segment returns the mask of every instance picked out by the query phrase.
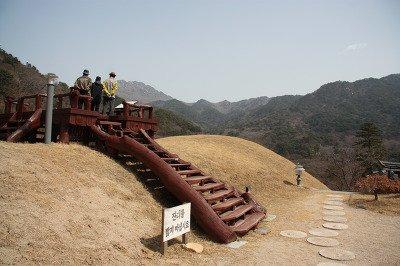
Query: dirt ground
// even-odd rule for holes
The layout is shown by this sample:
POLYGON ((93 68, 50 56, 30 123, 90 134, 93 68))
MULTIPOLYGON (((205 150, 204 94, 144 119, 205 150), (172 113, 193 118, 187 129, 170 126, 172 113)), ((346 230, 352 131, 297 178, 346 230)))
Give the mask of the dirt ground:
POLYGON ((352 194, 349 199, 349 205, 350 205, 356 208, 367 209, 376 212, 389 215, 400 215, 400 194, 383 194, 378 196, 378 200, 374 200, 374 196, 370 195, 352 194))
MULTIPOLYGON (((162 207, 172 203, 166 192, 147 182, 128 167, 98 152, 76 144, 69 145, 15 144, 0 142, 0 209, 2 214, 0 218, 0 264, 40 263, 45 264, 199 264, 221 265, 226 264, 275 264, 286 265, 290 264, 311 265, 329 261, 317 255, 319 248, 306 243, 305 239, 295 240, 280 236, 279 231, 290 229, 307 231, 313 227, 322 227, 322 203, 329 192, 319 181, 306 173, 304 180, 305 188, 293 186, 293 163, 254 143, 230 137, 200 136, 162 138, 159 143, 194 163, 206 172, 240 188, 251 184, 255 197, 277 218, 271 222, 264 222, 259 226, 271 229, 270 234, 262 235, 252 232, 242 238, 248 243, 239 249, 231 249, 213 242, 194 225, 190 240, 204 245, 204 253, 196 254, 184 250, 178 240, 169 247, 166 256, 160 255, 159 240, 162 207)), ((400 236, 400 216, 382 214, 345 205, 345 210, 347 214, 349 229, 341 231, 337 238, 342 248, 355 252, 357 258, 349 264, 358 265, 399 264, 400 236)))

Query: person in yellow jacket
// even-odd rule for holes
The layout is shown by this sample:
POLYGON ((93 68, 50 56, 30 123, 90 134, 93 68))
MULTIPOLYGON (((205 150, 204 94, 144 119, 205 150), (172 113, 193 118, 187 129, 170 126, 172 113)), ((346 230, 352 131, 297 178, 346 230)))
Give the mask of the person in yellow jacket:
POLYGON ((116 75, 114 72, 110 72, 108 80, 107 78, 103 83, 103 101, 102 111, 103 115, 107 113, 109 115, 114 115, 114 108, 115 96, 118 89, 118 86, 116 78, 115 80, 116 75), (105 110, 108 109, 107 111, 105 110))

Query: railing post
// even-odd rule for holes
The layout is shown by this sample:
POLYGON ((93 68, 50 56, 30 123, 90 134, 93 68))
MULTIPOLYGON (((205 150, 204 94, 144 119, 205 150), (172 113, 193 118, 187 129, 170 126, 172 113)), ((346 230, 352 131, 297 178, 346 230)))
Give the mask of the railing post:
POLYGON ((13 104, 11 99, 8 97, 6 97, 5 101, 4 99, 5 105, 5 114, 8 114, 12 112, 12 104, 13 104))
POLYGON ((143 108, 141 105, 139 108, 138 114, 139 118, 143 118, 143 108))
POLYGON ((123 101, 123 116, 125 119, 130 115, 130 111, 131 107, 130 104, 129 104, 125 101, 123 101))
POLYGON ((70 104, 71 108, 78 108, 79 94, 77 91, 71 91, 70 98, 70 104))
POLYGON ((57 97, 57 101, 56 108, 58 109, 62 109, 63 103, 63 97, 57 97))
POLYGON ((20 98, 17 103, 17 109, 16 107, 17 116, 21 116, 24 111, 24 98, 20 98))
POLYGON ((47 98, 46 109, 45 128, 45 143, 47 144, 51 143, 52 133, 52 125, 53 107, 53 103, 54 91, 55 87, 53 82, 51 80, 47 86, 47 98))
POLYGON ((42 95, 38 94, 40 95, 36 95, 35 100, 35 110, 37 110, 41 108, 42 106, 41 107, 42 101, 42 95))

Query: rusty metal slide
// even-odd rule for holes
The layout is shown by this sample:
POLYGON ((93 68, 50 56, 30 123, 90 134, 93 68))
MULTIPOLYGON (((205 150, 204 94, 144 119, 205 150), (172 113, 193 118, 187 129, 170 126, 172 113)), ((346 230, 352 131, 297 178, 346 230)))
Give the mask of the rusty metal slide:
POLYGON ((191 202, 193 214, 197 222, 208 235, 218 242, 223 243, 234 241, 237 237, 245 234, 256 227, 266 214, 265 210, 254 200, 249 192, 241 192, 235 188, 224 183, 204 173, 192 164, 181 159, 176 155, 169 152, 157 143, 143 130, 139 132, 125 131, 122 128, 120 123, 104 121, 98 125, 90 127, 95 136, 103 142, 108 150, 115 154, 130 155, 134 157, 154 173, 160 180, 168 191, 172 194, 181 202, 191 202))
POLYGON ((9 119, 7 123, 0 128, 0 138, 8 141, 9 142, 17 142, 25 136, 34 130, 40 127, 41 123, 42 109, 40 108, 35 110, 31 116, 27 119, 18 119, 16 113, 9 119))

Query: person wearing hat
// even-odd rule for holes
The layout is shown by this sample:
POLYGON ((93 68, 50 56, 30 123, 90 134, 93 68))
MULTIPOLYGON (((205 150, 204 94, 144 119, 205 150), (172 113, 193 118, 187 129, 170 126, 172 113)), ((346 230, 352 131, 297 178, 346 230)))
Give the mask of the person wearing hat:
POLYGON ((96 111, 99 112, 100 104, 101 104, 102 96, 103 86, 101 82, 101 77, 97 76, 94 83, 91 86, 90 93, 92 97, 92 107, 91 105, 92 111, 96 111))
MULTIPOLYGON (((90 90, 92 83, 92 81, 90 77, 89 76, 89 70, 85 69, 83 72, 83 75, 77 79, 74 86, 77 91, 82 95, 90 95, 90 90)), ((82 108, 83 104, 83 100, 80 100, 78 103, 79 108, 82 108)))
POLYGON ((102 112, 103 114, 107 113, 109 115, 114 115, 114 106, 115 96, 118 89, 118 86, 116 78, 115 80, 116 74, 113 72, 111 72, 108 79, 103 82, 103 101, 102 112))

